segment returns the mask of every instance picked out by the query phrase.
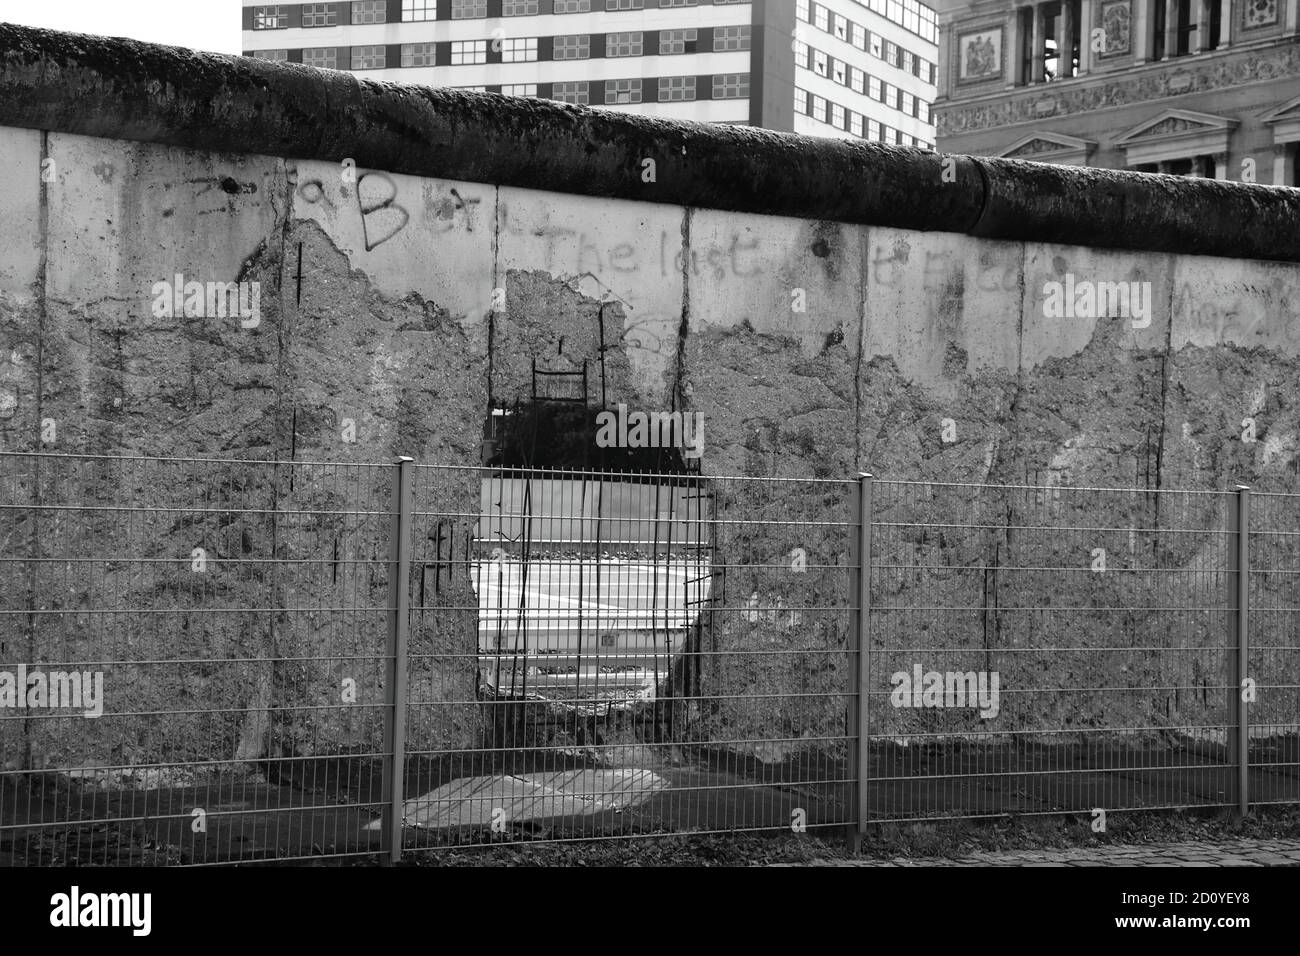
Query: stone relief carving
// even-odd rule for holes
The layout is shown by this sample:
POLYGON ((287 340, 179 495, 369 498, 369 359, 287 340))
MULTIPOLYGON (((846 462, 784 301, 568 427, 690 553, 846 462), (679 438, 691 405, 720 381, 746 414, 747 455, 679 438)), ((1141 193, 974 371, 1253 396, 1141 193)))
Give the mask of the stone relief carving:
MULTIPOLYGON (((1230 59, 1220 59, 1175 71, 1156 71, 1127 78, 1097 77, 1098 82, 1087 85, 1072 84, 1056 92, 1054 116, 1060 116, 1157 99, 1183 92, 1199 92, 1236 86, 1282 76, 1300 75, 1300 44, 1287 44, 1270 49, 1253 51, 1230 59), (1171 82, 1176 76, 1183 89, 1171 89, 1171 82)), ((936 130, 940 137, 1041 119, 1037 106, 1045 89, 1042 84, 1034 84, 1018 96, 967 106, 934 107, 936 130)))
POLYGON ((1100 5, 1101 15, 1101 24, 1104 31, 1104 50, 1097 54, 1101 59, 1129 54, 1131 47, 1131 0, 1112 0, 1112 2, 1104 2, 1100 5))

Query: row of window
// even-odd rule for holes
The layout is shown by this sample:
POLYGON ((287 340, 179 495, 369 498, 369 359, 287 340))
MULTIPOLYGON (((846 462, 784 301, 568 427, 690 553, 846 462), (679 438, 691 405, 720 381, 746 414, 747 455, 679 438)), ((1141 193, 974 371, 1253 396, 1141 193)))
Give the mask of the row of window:
MULTIPOLYGON (((658 31, 658 54, 663 55, 698 53, 698 30, 694 28, 658 31)), ((751 25, 713 27, 713 52, 742 51, 751 50, 751 25)), ((642 31, 606 34, 605 57, 644 56, 644 35, 642 31)), ((587 34, 552 37, 552 55, 555 60, 590 58, 591 36, 587 34)))
POLYGON ((796 65, 874 99, 890 107, 929 123, 931 119, 930 104, 911 93, 865 72, 824 52, 797 42, 795 52, 796 65))
MULTIPOLYGON (((387 22, 388 0, 351 0, 347 2, 313 3, 301 4, 302 26, 308 28, 337 26, 341 23, 370 24, 387 22)), ((289 4, 274 4, 253 7, 252 28, 256 30, 286 29, 289 25, 289 4)), ((404 23, 437 20, 438 0, 402 0, 401 18, 404 23)), ((450 0, 450 19, 479 19, 488 17, 487 0, 450 0)), ((502 0, 502 17, 539 15, 539 0, 502 0)), ((556 15, 592 12, 593 0, 553 0, 553 11, 556 15)), ((595 0, 598 11, 601 3, 606 11, 644 10, 644 0, 595 0)), ((697 0, 658 0, 658 7, 696 7, 697 0)), ((714 5, 749 4, 752 0, 711 0, 714 5)))
MULTIPOLYGON (((535 62, 548 42, 552 60, 588 59, 591 55, 591 35, 512 38, 491 41, 483 40, 451 41, 449 45, 449 65, 488 63, 489 42, 500 49, 502 63, 535 62)), ((659 31, 651 46, 661 55, 698 53, 698 28, 659 31)), ((646 39, 642 31, 606 34, 604 38, 604 56, 612 58, 644 55, 646 39)), ((712 28, 712 49, 716 52, 751 50, 751 26, 744 25, 712 28)), ((433 66, 436 43, 402 44, 402 66, 433 66)), ((252 51, 251 55, 258 58, 280 60, 288 59, 288 49, 252 51)), ((304 63, 309 52, 324 57, 331 47, 304 51, 304 63)))
MULTIPOLYGON (((636 78, 603 81, 604 89, 603 96, 605 105, 642 104, 645 84, 650 84, 651 89, 657 89, 657 102, 684 102, 697 100, 697 76, 679 76, 642 79, 636 78)), ((712 76, 711 98, 715 100, 728 99, 747 99, 750 95, 750 73, 738 74, 720 74, 712 76)), ((550 99, 578 105, 590 105, 592 101, 592 81, 553 82, 550 99)), ((527 84, 503 87, 502 92, 508 95, 536 95, 536 85, 527 84), (525 92, 518 92, 521 85, 525 92)), ((602 81, 595 81, 598 88, 602 81)))
MULTIPOLYGON (((606 105, 636 104, 643 102, 645 84, 657 85, 658 102, 689 101, 697 100, 697 77, 693 76, 643 78, 600 81, 605 83, 604 100, 606 105)), ((338 47, 305 48, 301 51, 303 64, 319 68, 332 69, 371 70, 388 68, 388 48, 382 44, 350 47, 348 64, 340 68, 338 47)), ((712 99, 748 98, 750 94, 750 73, 712 75, 712 99)), ((404 68, 437 66, 435 43, 401 44, 399 65, 404 68)), ((485 62, 485 41, 462 41, 451 43, 450 65, 462 65, 485 62)), ((553 99, 580 104, 589 103, 590 87, 589 81, 555 82, 553 99)), ((536 95, 537 84, 513 84, 503 86, 501 91, 509 95, 536 95)), ((258 58, 280 61, 289 60, 289 50, 262 50, 251 54, 258 58)))
POLYGON ((812 24, 819 29, 857 47, 886 62, 931 84, 937 81, 937 63, 928 60, 844 17, 828 10, 824 5, 806 0, 797 0, 796 15, 799 20, 812 24))
POLYGON ((807 116, 857 137, 880 142, 928 148, 933 148, 933 144, 924 141, 808 91, 796 87, 794 107, 796 113, 807 116))
POLYGON ((881 15, 931 43, 937 44, 938 35, 937 14, 935 10, 915 0, 854 0, 861 6, 881 15))

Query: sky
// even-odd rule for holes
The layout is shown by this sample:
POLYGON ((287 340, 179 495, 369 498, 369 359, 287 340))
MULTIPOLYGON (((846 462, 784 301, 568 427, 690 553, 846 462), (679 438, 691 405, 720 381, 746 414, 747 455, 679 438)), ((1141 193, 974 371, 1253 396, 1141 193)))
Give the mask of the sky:
POLYGON ((0 21, 68 31, 130 38, 216 52, 238 54, 241 49, 241 0, 0 0, 0 21))

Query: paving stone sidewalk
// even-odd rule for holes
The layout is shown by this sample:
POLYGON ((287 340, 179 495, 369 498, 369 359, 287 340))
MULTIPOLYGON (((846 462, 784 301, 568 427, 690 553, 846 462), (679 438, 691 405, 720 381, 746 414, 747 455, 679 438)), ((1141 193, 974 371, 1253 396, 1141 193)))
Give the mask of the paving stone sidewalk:
POLYGON ((981 851, 954 858, 932 857, 883 859, 823 860, 811 865, 884 867, 905 866, 940 866, 947 867, 978 866, 1057 866, 1246 867, 1279 866, 1300 867, 1300 839, 1236 839, 1223 841, 1140 845, 1104 845, 1087 848, 1056 850, 1030 850, 991 852, 981 851))

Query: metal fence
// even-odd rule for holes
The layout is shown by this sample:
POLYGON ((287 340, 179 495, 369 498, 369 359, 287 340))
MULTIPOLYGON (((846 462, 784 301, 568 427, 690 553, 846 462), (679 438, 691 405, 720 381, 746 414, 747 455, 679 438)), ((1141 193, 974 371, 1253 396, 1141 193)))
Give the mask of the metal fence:
POLYGON ((744 830, 868 834, 870 822, 1300 802, 1300 661, 1294 581, 1300 566, 1300 500, 1283 495, 810 479, 767 479, 435 466, 193 460, 0 453, 0 862, 35 864, 220 863, 380 854, 393 861, 412 848, 744 830))

